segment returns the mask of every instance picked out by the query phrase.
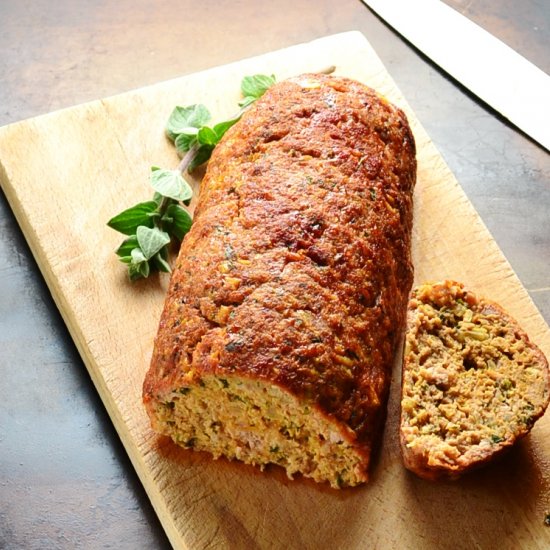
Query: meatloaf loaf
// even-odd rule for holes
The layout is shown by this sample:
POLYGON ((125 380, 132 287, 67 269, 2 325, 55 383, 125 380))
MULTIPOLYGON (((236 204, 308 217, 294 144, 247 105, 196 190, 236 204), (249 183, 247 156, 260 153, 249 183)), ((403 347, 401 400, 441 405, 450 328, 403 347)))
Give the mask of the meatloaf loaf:
POLYGON ((474 294, 455 281, 443 281, 419 286, 412 293, 409 307, 403 371, 401 423, 401 444, 406 467, 425 479, 454 478, 491 460, 528 433, 536 420, 543 415, 550 397, 550 378, 546 358, 514 320, 497 304, 474 294))
POLYGON ((143 399, 155 431, 171 437, 178 445, 261 466, 273 463, 285 468, 290 478, 296 472, 339 488, 365 482, 373 444, 383 421, 395 346, 404 330, 406 306, 412 280, 410 253, 413 188, 416 176, 415 143, 404 113, 370 88, 346 78, 313 74, 299 76, 274 85, 228 132, 212 154, 201 188, 193 226, 183 241, 170 284, 155 343, 150 369, 145 377, 143 399))

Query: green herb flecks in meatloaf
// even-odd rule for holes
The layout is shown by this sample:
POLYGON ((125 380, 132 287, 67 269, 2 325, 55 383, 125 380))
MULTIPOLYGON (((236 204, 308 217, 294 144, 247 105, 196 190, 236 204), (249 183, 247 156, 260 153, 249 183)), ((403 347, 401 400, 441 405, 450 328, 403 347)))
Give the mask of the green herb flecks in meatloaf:
POLYGON ((262 466, 273 462, 285 468, 290 477, 296 472, 339 488, 366 482, 371 450, 384 418, 394 352, 403 329, 407 299, 413 279, 410 252, 413 189, 416 175, 415 146, 405 115, 370 88, 346 78, 322 75, 304 75, 276 84, 229 130, 212 155, 202 186, 193 226, 183 242, 172 277, 154 348, 151 366, 144 383, 144 401, 154 429, 186 447, 262 466))
POLYGON ((498 304, 476 296, 454 280, 420 285, 412 293, 409 306, 403 370, 401 414, 401 444, 406 468, 427 479, 454 478, 489 461, 527 434, 537 419, 543 415, 550 397, 550 379, 547 360, 516 322, 498 304))

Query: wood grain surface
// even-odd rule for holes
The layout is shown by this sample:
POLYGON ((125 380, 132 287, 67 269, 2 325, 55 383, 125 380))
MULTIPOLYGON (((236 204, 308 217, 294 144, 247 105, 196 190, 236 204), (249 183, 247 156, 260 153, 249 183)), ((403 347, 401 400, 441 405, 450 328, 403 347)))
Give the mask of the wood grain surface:
POLYGON ((253 468, 180 449, 153 433, 141 404, 141 385, 148 363, 168 281, 165 275, 131 285, 113 252, 121 238, 104 225, 119 210, 151 195, 147 183, 150 165, 176 166, 178 159, 162 130, 173 105, 205 102, 217 120, 232 114, 239 97, 239 82, 243 75, 259 72, 275 73, 278 79, 335 64, 337 73, 358 79, 374 87, 407 111, 417 142, 419 170, 415 196, 414 259, 417 282, 447 277, 460 280, 473 290, 503 304, 550 357, 550 331, 463 192, 366 39, 360 33, 350 32, 195 74, 0 128, 0 181, 37 262, 128 453, 174 547, 179 548, 417 548, 490 548, 498 538, 500 548, 549 548, 550 530, 543 522, 550 505, 550 414, 539 421, 530 436, 498 463, 456 482, 432 483, 420 480, 402 468, 397 435, 399 369, 396 365, 385 434, 368 486, 340 492, 305 480, 290 481, 276 468, 262 473, 253 468))

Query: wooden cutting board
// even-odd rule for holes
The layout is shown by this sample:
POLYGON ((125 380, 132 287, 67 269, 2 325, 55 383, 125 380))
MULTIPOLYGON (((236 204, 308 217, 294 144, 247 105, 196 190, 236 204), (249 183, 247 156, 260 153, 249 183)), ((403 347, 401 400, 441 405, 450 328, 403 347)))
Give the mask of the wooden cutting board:
POLYGON ((341 34, 0 128, 0 181, 55 300, 119 434, 174 547, 181 548, 491 548, 546 548, 550 547, 550 528, 544 526, 544 516, 550 508, 550 413, 538 422, 531 435, 498 463, 454 483, 431 483, 417 479, 402 468, 397 437, 399 367, 395 371, 388 418, 381 449, 367 487, 338 491, 304 480, 289 481, 277 468, 261 473, 253 468, 180 449, 153 434, 141 404, 141 385, 148 363, 168 281, 165 275, 131 285, 113 252, 121 238, 104 223, 124 207, 149 198, 148 175, 151 164, 174 168, 178 161, 174 148, 163 135, 164 123, 175 104, 205 103, 218 121, 234 113, 243 75, 274 72, 278 79, 335 64, 336 72, 370 84, 407 111, 417 141, 419 170, 415 199, 414 258, 417 282, 450 276, 506 306, 550 358, 550 331, 450 171, 365 38, 357 32, 341 34))

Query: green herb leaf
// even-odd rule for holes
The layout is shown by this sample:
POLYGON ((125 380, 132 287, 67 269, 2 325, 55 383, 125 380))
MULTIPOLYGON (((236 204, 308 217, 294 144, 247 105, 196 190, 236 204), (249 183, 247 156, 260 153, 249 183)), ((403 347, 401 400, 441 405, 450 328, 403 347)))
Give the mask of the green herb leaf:
POLYGON ((210 113, 204 105, 200 104, 196 104, 185 107, 176 106, 171 113, 166 126, 166 133, 173 142, 180 133, 188 133, 189 128, 199 128, 207 123, 211 117, 210 113))
POLYGON ((247 96, 240 100, 238 104, 242 109, 244 109, 257 100, 258 98, 251 96, 247 96))
POLYGON ((127 257, 131 256, 131 252, 134 248, 138 247, 138 243, 137 238, 134 234, 123 241, 115 252, 120 258, 127 257))
POLYGON ((131 251, 132 264, 138 264, 147 261, 147 259, 142 251, 138 246, 131 251))
POLYGON ((141 278, 147 278, 150 273, 150 267, 148 261, 143 261, 136 263, 131 263, 128 267, 128 272, 131 282, 141 278))
POLYGON ((201 145, 191 163, 189 164, 188 171, 191 172, 197 167, 207 161, 208 161, 214 148, 214 145, 204 144, 206 145, 201 145))
MULTIPOLYGON (((145 260, 148 260, 156 254, 166 245, 170 242, 170 238, 168 234, 155 227, 153 229, 143 226, 139 226, 136 232, 137 240, 143 256, 145 260)), ((134 259, 134 253, 135 249, 131 252, 134 259)))
POLYGON ((192 225, 192 219, 189 213, 182 207, 176 204, 171 204, 166 211, 166 216, 172 218, 172 221, 166 229, 180 241, 181 241, 192 225))
POLYGON ((211 127, 204 126, 198 131, 197 138, 198 142, 202 145, 214 145, 218 144, 219 138, 215 131, 211 127))
POLYGON ((244 98, 251 97, 258 100, 276 81, 274 75, 269 76, 260 74, 249 76, 245 76, 241 82, 241 91, 244 98))
POLYGON ((151 260, 158 271, 169 273, 171 272, 171 269, 169 264, 162 256, 160 252, 153 256, 152 260, 151 260))
POLYGON ((179 135, 183 134, 191 137, 197 135, 199 131, 203 126, 196 126, 198 127, 188 126, 190 127, 185 127, 181 129, 180 133, 177 135, 179 135))
POLYGON ((153 196, 153 202, 154 200, 157 205, 160 205, 162 201, 163 197, 164 196, 160 193, 156 191, 155 192, 153 196))
POLYGON ((184 153, 188 151, 198 142, 201 146, 198 150, 193 159, 189 165, 188 170, 190 172, 210 158, 212 150, 218 143, 228 129, 232 126, 240 119, 240 115, 232 119, 217 124, 212 128, 205 126, 201 127, 196 136, 189 136, 185 134, 180 134, 176 139, 175 143, 176 147, 180 153, 184 153))
POLYGON ((181 201, 185 201, 191 199, 193 193, 191 188, 188 183, 184 180, 181 174, 178 170, 172 170, 158 169, 151 172, 150 181, 151 185, 155 191, 166 197, 181 201))
POLYGON ((230 120, 219 123, 214 126, 213 129, 217 137, 217 143, 221 139, 228 129, 234 125, 235 123, 239 121, 241 117, 239 116, 230 120))
POLYGON ((154 201, 149 201, 145 202, 139 203, 125 210, 114 217, 107 222, 107 225, 113 229, 126 235, 131 235, 135 233, 137 226, 144 225, 149 227, 153 227, 153 219, 148 215, 156 210, 158 204, 154 201))
POLYGON ((197 141, 197 135, 195 134, 191 135, 182 133, 177 136, 174 143, 178 152, 183 153, 187 152, 197 141))
POLYGON ((142 250, 138 247, 132 249, 130 260, 128 267, 128 272, 129 276, 132 281, 136 280, 140 278, 145 278, 149 276, 150 271, 150 267, 148 262, 142 250))

